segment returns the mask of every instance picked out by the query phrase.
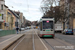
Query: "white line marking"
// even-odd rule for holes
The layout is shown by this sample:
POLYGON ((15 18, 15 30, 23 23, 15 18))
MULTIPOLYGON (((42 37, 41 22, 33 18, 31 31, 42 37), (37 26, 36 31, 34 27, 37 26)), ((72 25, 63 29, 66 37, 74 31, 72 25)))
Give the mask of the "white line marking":
POLYGON ((13 50, 15 50, 17 46, 21 43, 26 36, 25 34, 25 37, 13 48, 13 50))
POLYGON ((46 49, 44 50, 48 50, 48 49, 41 39, 39 37, 36 32, 35 32, 37 36, 42 43, 46 49))
MULTIPOLYGON (((0 43, 1 44, 8 41, 9 40, 16 37, 16 36, 13 37, 8 39, 0 43)), ((18 36, 18 35, 17 34, 17 36, 18 36)))
POLYGON ((33 36, 33 50, 35 50, 34 39, 34 33, 33 36))

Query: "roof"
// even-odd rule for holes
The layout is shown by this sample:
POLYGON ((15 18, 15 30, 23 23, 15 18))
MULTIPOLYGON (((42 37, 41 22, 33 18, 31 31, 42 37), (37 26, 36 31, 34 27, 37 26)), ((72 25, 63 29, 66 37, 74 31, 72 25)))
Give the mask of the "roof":
POLYGON ((7 9, 9 7, 5 5, 4 5, 7 9))
POLYGON ((54 18, 52 17, 41 17, 44 18, 54 18))
POLYGON ((20 13, 21 12, 14 11, 18 16, 20 13))
POLYGON ((8 9, 15 17, 19 18, 19 17, 16 13, 9 9, 8 9))

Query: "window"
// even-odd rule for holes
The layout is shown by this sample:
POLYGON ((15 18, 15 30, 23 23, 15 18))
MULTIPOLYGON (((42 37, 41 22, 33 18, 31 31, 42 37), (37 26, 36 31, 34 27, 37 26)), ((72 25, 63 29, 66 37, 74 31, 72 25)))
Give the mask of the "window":
POLYGON ((1 5, 1 10, 3 10, 3 5, 1 5))
POLYGON ((40 29, 42 32, 42 22, 40 22, 40 29))
POLYGON ((43 29, 53 29, 53 21, 43 21, 43 29))
POLYGON ((3 13, 2 15, 2 20, 3 18, 3 13))

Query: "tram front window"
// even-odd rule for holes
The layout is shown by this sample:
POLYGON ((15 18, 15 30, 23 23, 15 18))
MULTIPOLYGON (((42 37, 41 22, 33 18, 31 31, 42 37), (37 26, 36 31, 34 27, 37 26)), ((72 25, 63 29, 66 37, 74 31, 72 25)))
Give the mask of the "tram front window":
POLYGON ((43 21, 43 29, 53 29, 53 21, 43 21))

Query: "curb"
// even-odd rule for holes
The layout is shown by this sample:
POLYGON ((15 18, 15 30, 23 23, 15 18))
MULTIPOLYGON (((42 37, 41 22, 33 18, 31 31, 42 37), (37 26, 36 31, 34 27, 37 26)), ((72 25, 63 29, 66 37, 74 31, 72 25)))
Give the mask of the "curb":
POLYGON ((24 36, 26 35, 24 34, 18 38, 9 44, 9 45, 2 49, 2 50, 6 50, 18 40, 24 36))

